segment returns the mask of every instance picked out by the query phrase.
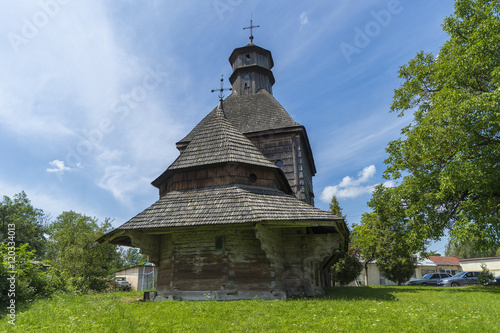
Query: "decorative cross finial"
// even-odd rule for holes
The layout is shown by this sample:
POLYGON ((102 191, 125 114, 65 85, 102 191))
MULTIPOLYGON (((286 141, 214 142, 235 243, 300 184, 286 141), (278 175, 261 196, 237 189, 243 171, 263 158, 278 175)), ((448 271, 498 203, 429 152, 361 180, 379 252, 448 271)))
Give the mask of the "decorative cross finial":
POLYGON ((224 91, 232 91, 232 88, 224 88, 223 85, 223 75, 221 75, 220 84, 220 88, 218 89, 212 89, 211 92, 219 91, 219 98, 220 102, 222 102, 224 97, 223 92, 224 91))
POLYGON ((252 17, 252 13, 251 15, 250 26, 248 27, 244 27, 243 30, 250 29, 250 36, 249 38, 251 43, 253 43, 253 28, 257 28, 261 26, 259 25, 254 26, 253 24, 252 17))

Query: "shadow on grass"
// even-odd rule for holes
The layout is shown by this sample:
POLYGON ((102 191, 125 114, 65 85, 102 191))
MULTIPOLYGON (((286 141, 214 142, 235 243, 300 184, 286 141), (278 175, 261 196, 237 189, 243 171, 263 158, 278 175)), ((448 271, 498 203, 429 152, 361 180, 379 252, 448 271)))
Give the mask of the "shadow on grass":
POLYGON ((459 287, 455 288, 449 287, 420 287, 398 286, 361 286, 357 287, 337 287, 327 288, 325 295, 320 299, 331 300, 366 300, 389 301, 398 301, 397 294, 400 293, 417 293, 421 292, 452 293, 487 293, 500 294, 500 287, 485 287, 479 286, 459 287))

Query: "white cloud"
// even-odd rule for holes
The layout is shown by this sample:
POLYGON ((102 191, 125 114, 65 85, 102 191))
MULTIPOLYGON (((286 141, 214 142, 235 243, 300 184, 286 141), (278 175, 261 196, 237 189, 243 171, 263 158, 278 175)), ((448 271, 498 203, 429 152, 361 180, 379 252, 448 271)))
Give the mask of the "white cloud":
POLYGON ((52 168, 47 168, 46 171, 50 173, 59 173, 63 174, 65 171, 69 171, 72 169, 69 167, 65 166, 65 162, 64 161, 56 160, 52 160, 54 161, 48 163, 52 166, 54 167, 52 168))
POLYGON ((302 12, 299 17, 299 21, 300 21, 301 28, 305 25, 309 24, 308 16, 307 12, 302 12))
MULTIPOLYGON (((371 166, 365 167, 360 173, 359 171, 357 180, 349 176, 344 177, 340 183, 336 185, 332 186, 328 186, 323 190, 321 195, 320 200, 324 202, 330 202, 333 195, 340 199, 351 198, 355 198, 360 196, 364 194, 368 194, 373 193, 374 187, 379 184, 369 185, 361 185, 368 182, 376 173, 376 169, 374 165, 369 165, 371 166)), ((382 184, 386 187, 393 187, 395 182, 391 181, 387 181, 382 184)))
POLYGON ((98 186, 112 193, 113 197, 119 201, 123 205, 132 206, 132 197, 140 192, 142 192, 146 189, 149 189, 149 180, 144 177, 137 177, 138 172, 129 165, 115 165, 106 167, 103 176, 99 182, 98 186))

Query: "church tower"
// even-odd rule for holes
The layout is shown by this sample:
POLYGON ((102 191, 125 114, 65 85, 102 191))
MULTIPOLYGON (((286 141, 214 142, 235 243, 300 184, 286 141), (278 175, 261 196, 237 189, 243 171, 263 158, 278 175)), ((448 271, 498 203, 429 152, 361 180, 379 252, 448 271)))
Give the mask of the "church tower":
POLYGON ((254 43, 249 43, 248 45, 234 50, 229 58, 233 72, 229 80, 232 85, 233 93, 239 95, 249 95, 254 94, 263 88, 272 95, 272 86, 275 82, 273 74, 271 70, 274 64, 272 59, 271 52, 253 44, 254 43))
MULTIPOLYGON (((232 86, 232 94, 224 100, 224 111, 228 120, 258 148, 266 158, 281 169, 284 173, 295 196, 299 199, 314 206, 314 198, 312 178, 315 174, 316 170, 312 153, 305 127, 294 121, 288 113, 272 95, 272 87, 276 81, 271 70, 274 65, 273 59, 270 51, 258 46, 253 43, 253 36, 251 31, 250 43, 242 47, 234 49, 229 58, 232 69, 232 74, 229 79, 232 86)), ((216 108, 208 115, 185 137, 176 144, 181 154, 201 127, 216 110, 216 108)), ((250 24, 250 29, 257 27, 250 24)))

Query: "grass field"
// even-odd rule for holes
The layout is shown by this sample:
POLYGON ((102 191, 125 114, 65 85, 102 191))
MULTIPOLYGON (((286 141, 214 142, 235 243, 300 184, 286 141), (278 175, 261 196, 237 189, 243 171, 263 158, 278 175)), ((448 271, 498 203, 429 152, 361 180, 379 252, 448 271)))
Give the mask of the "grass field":
POLYGON ((0 320, 0 332, 229 332, 371 332, 500 332, 500 287, 433 288, 429 287, 353 287, 331 288, 323 298, 267 301, 259 300, 223 302, 212 301, 202 302, 175 301, 159 302, 138 302, 142 297, 142 292, 127 292, 79 296, 68 294, 59 294, 50 299, 37 301, 23 310, 18 310, 15 325, 10 325, 5 317, 0 320))

